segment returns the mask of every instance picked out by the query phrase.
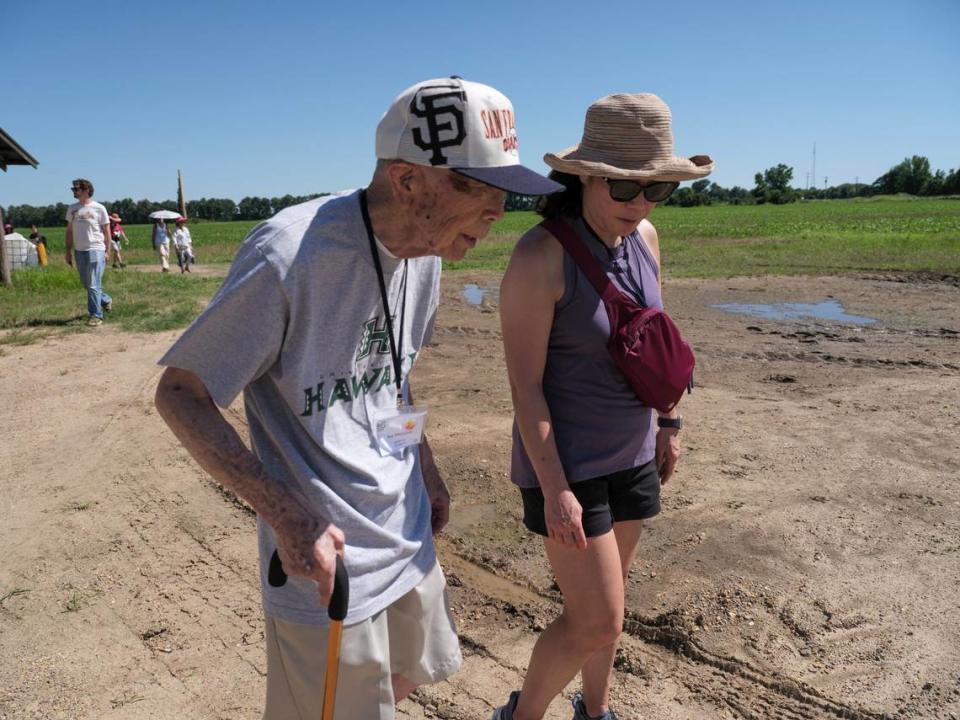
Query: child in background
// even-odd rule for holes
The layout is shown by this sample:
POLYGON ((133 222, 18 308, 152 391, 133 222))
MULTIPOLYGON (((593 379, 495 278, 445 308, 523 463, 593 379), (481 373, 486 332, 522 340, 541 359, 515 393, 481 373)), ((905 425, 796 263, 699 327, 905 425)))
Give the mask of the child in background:
POLYGON ((186 226, 187 222, 186 218, 181 217, 176 220, 176 228, 174 234, 174 242, 176 249, 178 262, 181 272, 190 272, 190 264, 195 263, 195 259, 192 250, 192 240, 189 229, 186 226))
POLYGON ((124 268, 126 264, 123 262, 121 252, 121 245, 124 240, 129 243, 121 224, 121 217, 116 213, 109 214, 111 238, 110 243, 113 256, 112 268, 124 268))
POLYGON ((48 264, 48 249, 46 237, 39 232, 36 225, 32 225, 29 239, 36 247, 38 256, 39 266, 45 266, 48 264))

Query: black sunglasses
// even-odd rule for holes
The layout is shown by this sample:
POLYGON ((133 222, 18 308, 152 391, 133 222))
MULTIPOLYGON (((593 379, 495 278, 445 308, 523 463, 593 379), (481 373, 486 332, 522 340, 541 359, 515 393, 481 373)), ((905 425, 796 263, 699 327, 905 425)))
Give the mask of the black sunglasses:
POLYGON ((82 187, 76 186, 72 186, 71 189, 73 191, 79 191, 83 189, 82 187))
POLYGON ((680 182, 669 182, 663 181, 655 182, 645 185, 637 181, 624 179, 602 178, 608 186, 611 199, 620 202, 630 202, 642 193, 647 201, 657 203, 665 201, 678 187, 680 182))

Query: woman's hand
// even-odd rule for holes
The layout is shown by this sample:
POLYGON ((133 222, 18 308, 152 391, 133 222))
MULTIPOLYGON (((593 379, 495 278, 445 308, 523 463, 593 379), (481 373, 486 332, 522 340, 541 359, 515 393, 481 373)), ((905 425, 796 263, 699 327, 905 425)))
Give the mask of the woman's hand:
POLYGON ((672 475, 680 456, 679 429, 675 428, 660 428, 656 436, 655 460, 660 478, 661 485, 665 485, 672 475))
POLYGON ((584 549, 588 546, 582 524, 582 507, 571 490, 568 488, 556 494, 544 494, 544 514, 549 537, 562 545, 574 548, 584 549))

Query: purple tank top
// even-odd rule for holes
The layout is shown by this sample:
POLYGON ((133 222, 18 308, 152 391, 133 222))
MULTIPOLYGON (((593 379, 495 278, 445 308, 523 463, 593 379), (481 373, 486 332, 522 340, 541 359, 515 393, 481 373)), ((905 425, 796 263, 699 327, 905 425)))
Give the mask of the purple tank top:
MULTIPOLYGON (((564 252, 564 294, 555 305, 542 383, 560 459, 569 484, 642 465, 653 459, 655 452, 655 432, 653 428, 653 410, 640 402, 616 367, 607 348, 611 327, 600 297, 569 254, 564 252)), ((609 249, 595 236, 582 219, 567 220, 615 285, 635 300, 642 299, 642 305, 663 309, 656 264, 638 231, 625 237, 618 248, 609 249)), ((520 487, 535 488, 540 485, 524 448, 514 419, 511 467, 511 480, 520 487)))

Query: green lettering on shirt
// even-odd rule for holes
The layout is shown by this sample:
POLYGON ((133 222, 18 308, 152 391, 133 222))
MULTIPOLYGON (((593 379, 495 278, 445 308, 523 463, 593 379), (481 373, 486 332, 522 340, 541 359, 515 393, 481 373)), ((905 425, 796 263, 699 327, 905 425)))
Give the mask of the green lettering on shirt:
POLYGON ((390 386, 392 382, 392 375, 391 368, 387 366, 383 368, 383 372, 381 376, 380 382, 376 388, 377 392, 378 391, 385 386, 390 386))
POLYGON ((351 402, 353 398, 350 391, 350 386, 346 378, 338 378, 331 394, 330 401, 330 407, 338 400, 345 402, 351 402))
POLYGON ((354 398, 358 397, 362 394, 365 395, 369 393, 373 387, 382 368, 372 368, 369 380, 365 372, 358 380, 355 375, 351 377, 352 390, 354 398))
POLYGON ((305 406, 301 416, 309 416, 313 414, 315 405, 318 412, 324 411, 323 394, 323 381, 317 384, 315 389, 311 388, 304 388, 304 394, 305 406))
POLYGON ((390 354, 390 343, 389 333, 385 320, 382 328, 378 327, 379 316, 378 316, 362 324, 363 332, 360 343, 357 350, 357 361, 369 355, 375 346, 378 354, 390 354))

